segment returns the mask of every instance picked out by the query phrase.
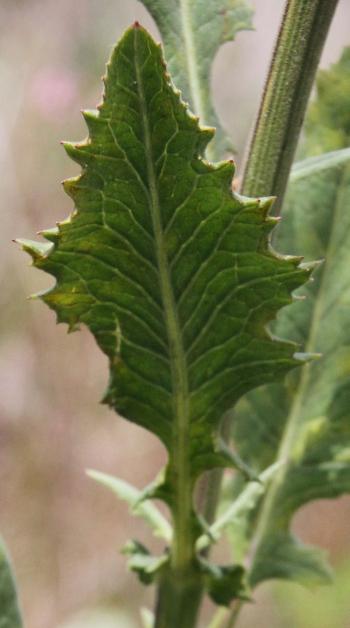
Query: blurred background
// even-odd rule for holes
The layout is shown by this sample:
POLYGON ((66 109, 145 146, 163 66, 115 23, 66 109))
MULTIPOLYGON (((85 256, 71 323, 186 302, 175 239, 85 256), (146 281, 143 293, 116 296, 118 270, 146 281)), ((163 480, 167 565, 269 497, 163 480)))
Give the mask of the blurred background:
MULTIPOLYGON (((98 404, 107 382, 107 362, 86 330, 67 336, 65 325, 56 326, 54 313, 38 301, 26 301, 27 295, 48 287, 52 279, 30 268, 27 257, 10 242, 14 237, 35 237, 36 232, 66 217, 72 208, 70 199, 63 193, 59 181, 79 172, 58 144, 61 139, 80 140, 87 134, 79 109, 95 107, 102 90, 100 78, 112 47, 127 25, 137 19, 158 37, 154 23, 137 0, 0 0, 0 190, 2 210, 0 260, 1 301, 0 316, 0 528, 13 558, 27 628, 137 628, 140 624, 139 607, 153 605, 153 592, 142 587, 127 571, 120 549, 127 539, 134 536, 152 547, 157 547, 143 524, 131 517, 126 507, 85 475, 85 468, 94 468, 120 476, 141 488, 153 478, 166 459, 164 451, 154 437, 98 404)), ((335 587, 312 593, 290 584, 265 584, 257 593, 258 604, 248 606, 239 625, 248 628, 350 628, 350 497, 331 502, 314 503, 300 511, 293 524, 305 541, 315 542, 327 549, 337 574, 335 587)), ((254 0, 256 32, 240 33, 234 43, 224 45, 215 61, 212 80, 217 109, 237 148, 237 161, 240 165, 257 107, 284 4, 283 0, 254 0)), ((350 45, 350 0, 341 0, 322 58, 322 68, 337 60, 344 45, 350 45)))

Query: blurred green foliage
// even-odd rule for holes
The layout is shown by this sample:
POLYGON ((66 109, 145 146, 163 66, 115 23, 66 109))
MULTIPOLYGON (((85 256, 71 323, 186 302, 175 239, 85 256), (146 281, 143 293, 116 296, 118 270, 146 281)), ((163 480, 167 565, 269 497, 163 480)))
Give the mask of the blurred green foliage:
POLYGON ((284 628, 350 628, 350 562, 346 561, 338 565, 333 586, 320 588, 311 592, 300 586, 288 583, 282 584, 274 584, 273 589, 273 599, 275 600, 279 617, 279 625, 284 628))
POLYGON ((343 52, 339 61, 331 66, 329 70, 320 70, 317 77, 316 86, 316 99, 311 103, 305 123, 305 138, 301 146, 303 155, 310 156, 349 147, 350 143, 350 47, 346 47, 343 52))

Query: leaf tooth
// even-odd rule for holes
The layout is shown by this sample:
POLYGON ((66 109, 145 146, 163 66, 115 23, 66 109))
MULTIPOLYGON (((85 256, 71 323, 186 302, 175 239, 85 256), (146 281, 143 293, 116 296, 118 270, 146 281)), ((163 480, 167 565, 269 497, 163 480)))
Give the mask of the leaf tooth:
POLYGON ((70 196, 74 201, 78 192, 77 187, 77 185, 81 178, 82 177, 78 176, 76 177, 72 177, 64 180, 62 183, 64 190, 67 194, 69 196, 70 196))
POLYGON ((213 138, 215 135, 216 131, 214 127, 204 126, 200 126, 199 128, 200 132, 199 134, 197 147, 200 154, 204 153, 205 150, 208 144, 213 138))
POLYGON ((309 363, 309 362, 318 360, 323 357, 321 353, 311 352, 296 352, 293 357, 299 362, 305 363, 309 363))
POLYGON ((61 142, 67 154, 72 160, 76 162, 83 167, 86 166, 90 156, 87 150, 88 144, 86 141, 79 143, 75 143, 64 141, 61 142))
MULTIPOLYGON (((28 300, 37 300, 39 299, 43 301, 44 302, 46 302, 46 295, 50 294, 52 291, 52 287, 45 289, 32 294, 27 297, 28 300)), ((50 272, 48 271, 47 271, 45 268, 45 272, 50 272)), ((48 274, 52 274, 51 272, 48 274)))
POLYGON ((100 113, 98 109, 86 109, 81 111, 83 117, 85 121, 88 128, 90 134, 93 135, 96 131, 101 120, 100 115, 100 113))
POLYGON ((324 263, 325 260, 323 259, 319 259, 321 260, 317 260, 308 262, 304 262, 300 264, 299 263, 300 268, 310 273, 310 274, 324 263))
POLYGON ((276 196, 271 196, 269 197, 259 197, 256 201, 262 212, 265 218, 266 219, 272 207, 276 200, 276 196))
POLYGON ((47 257, 53 247, 53 243, 41 242, 32 240, 22 239, 13 240, 20 245, 24 251, 28 253, 32 258, 34 265, 39 261, 47 257))
POLYGON ((289 255, 283 255, 282 258, 293 265, 297 268, 302 269, 300 270, 305 270, 302 262, 304 258, 303 256, 289 255))
POLYGON ((262 227, 263 230, 266 235, 270 234, 280 221, 280 217, 272 217, 267 215, 264 220, 262 227))
POLYGON ((293 294, 292 297, 292 301, 294 302, 305 301, 307 297, 305 296, 307 295, 301 295, 293 294))
POLYGON ((107 62, 105 68, 106 66, 106 70, 105 73, 101 76, 101 80, 103 83, 105 87, 108 80, 108 73, 111 67, 111 63, 109 62, 107 62))
POLYGON ((56 223, 58 229, 61 235, 61 231, 67 227, 69 227, 72 221, 78 214, 78 213, 77 209, 74 209, 69 215, 66 219, 63 220, 56 223))
MULTIPOLYGON (((34 297, 39 298, 55 312, 56 316, 56 324, 60 324, 63 323, 68 325, 67 333, 71 333, 80 329, 80 322, 76 314, 72 314, 71 312, 66 312, 61 301, 61 296, 55 291, 56 284, 48 289, 38 293, 34 297)), ((55 277, 57 276, 51 270, 47 272, 55 277)))
POLYGON ((233 196, 242 204, 244 209, 250 209, 256 207, 261 209, 264 217, 266 217, 276 199, 276 196, 262 197, 257 198, 245 196, 235 191, 233 196))
POLYGON ((98 110, 96 109, 82 109, 81 112, 84 118, 85 119, 89 119, 87 120, 99 118, 100 115, 98 110))
POLYGON ((281 222, 282 218, 281 216, 267 216, 266 219, 266 223, 271 224, 273 228, 279 224, 281 222))
POLYGON ((49 229, 38 231, 38 235, 40 235, 54 244, 57 244, 61 236, 60 231, 59 233, 59 229, 57 226, 49 229))
POLYGON ((234 176, 235 170, 235 164, 233 160, 225 161, 219 162, 214 165, 214 169, 217 175, 219 175, 225 187, 229 186, 231 189, 232 180, 234 176))

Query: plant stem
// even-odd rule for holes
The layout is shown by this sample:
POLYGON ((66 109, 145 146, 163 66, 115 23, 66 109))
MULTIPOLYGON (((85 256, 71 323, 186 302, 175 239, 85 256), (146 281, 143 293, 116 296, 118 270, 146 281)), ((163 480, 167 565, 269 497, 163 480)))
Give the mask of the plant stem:
POLYGON ((248 196, 277 195, 276 211, 281 207, 297 143, 319 60, 338 0, 288 0, 286 6, 253 135, 243 175, 242 192, 248 196))
POLYGON ((156 610, 155 628, 194 628, 196 622, 203 593, 203 585, 202 580, 194 568, 192 571, 187 567, 186 571, 180 572, 173 570, 168 570, 163 576, 159 585, 158 596, 156 610))
POLYGON ((220 606, 215 613, 209 625, 208 624, 208 628, 224 628, 224 623, 228 618, 230 615, 230 609, 220 606))
POLYGON ((219 607, 212 620, 208 628, 234 628, 240 613, 240 611, 243 605, 243 600, 237 600, 234 606, 231 610, 228 608, 219 607))
POLYGON ((235 627, 241 610, 243 606, 243 602, 244 601, 238 600, 233 610, 232 611, 228 621, 225 627, 226 628, 233 628, 235 627))

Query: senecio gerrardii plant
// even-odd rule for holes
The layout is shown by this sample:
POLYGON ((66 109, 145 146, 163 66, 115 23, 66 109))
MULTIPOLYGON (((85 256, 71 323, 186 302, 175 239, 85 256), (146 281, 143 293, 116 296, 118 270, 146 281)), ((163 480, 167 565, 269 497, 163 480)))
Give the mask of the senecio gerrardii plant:
MULTIPOLYGON (((63 183, 76 208, 69 218, 55 228, 42 232, 46 242, 20 241, 36 267, 56 277, 55 286, 40 296, 72 330, 86 324, 109 360, 110 378, 104 401, 120 415, 154 433, 169 452, 167 465, 152 484, 140 491, 121 480, 93 470, 88 473, 127 501, 164 541, 164 554, 155 557, 137 540, 126 545, 130 566, 144 584, 155 583, 157 590, 154 616, 144 614, 145 625, 157 628, 195 628, 205 593, 220 607, 210 626, 233 627, 242 604, 254 597, 253 589, 260 581, 276 577, 310 583, 328 580, 331 573, 319 551, 302 545, 289 531, 291 517, 298 507, 315 498, 336 496, 350 491, 349 423, 350 377, 346 326, 350 289, 346 260, 348 232, 342 210, 349 195, 349 116, 340 137, 324 124, 318 145, 317 124, 323 125, 323 84, 350 80, 347 51, 336 68, 320 78, 320 94, 307 126, 306 159, 294 166, 280 224, 270 213, 276 185, 281 206, 305 107, 336 1, 288 1, 245 171, 242 193, 233 192, 234 162, 222 159, 229 144, 220 125, 216 138, 212 124, 219 125, 211 102, 208 76, 217 48, 242 28, 251 28, 251 11, 242 0, 227 0, 220 2, 144 0, 162 34, 169 72, 161 48, 137 22, 127 30, 115 49, 107 67, 103 100, 96 110, 83 111, 90 135, 81 143, 63 143, 69 156, 82 167, 82 174, 63 183), (210 560, 210 548, 225 530, 232 545, 234 560, 219 566, 210 560), (223 507, 215 518, 221 475, 221 469, 234 468, 234 479, 225 486, 223 507), (172 518, 166 519, 152 502, 156 498, 166 502, 172 518), (232 425, 234 449, 227 437, 232 425), (201 499, 196 499, 198 482, 201 486, 201 499), (322 266, 312 260, 327 257, 322 266), (314 361, 320 351, 325 357, 314 361)), ((14 620, 7 619, 17 606, 6 562, 5 628, 21 627, 18 610, 14 620)))
POLYGON ((200 126, 171 84, 159 47, 137 23, 123 36, 108 65, 103 102, 97 111, 83 112, 89 129, 89 139, 79 144, 64 144, 69 155, 83 167, 83 174, 63 184, 75 203, 75 213, 55 230, 44 233, 48 244, 22 243, 33 257, 35 266, 52 274, 58 282, 41 298, 57 312, 58 319, 72 329, 81 323, 87 325, 110 360, 110 383, 104 400, 121 415, 157 434, 168 450, 169 461, 160 479, 145 491, 145 497, 164 499, 172 514, 173 529, 170 550, 159 558, 145 560, 146 550, 136 545, 132 550, 132 564, 144 579, 158 579, 168 611, 180 621, 183 612, 200 594, 204 584, 215 601, 227 603, 236 596, 247 595, 243 568, 237 564, 222 569, 213 566, 196 551, 196 542, 205 530, 193 505, 194 484, 204 471, 240 464, 228 448, 220 442, 219 427, 223 415, 246 392, 256 386, 278 380, 298 363, 293 344, 272 339, 265 326, 282 306, 291 302, 291 292, 308 279, 309 271, 300 264, 300 258, 284 258, 273 253, 267 238, 277 220, 266 216, 272 200, 241 197, 231 192, 234 164, 227 160, 214 165, 203 159, 204 152, 214 130, 200 126))

